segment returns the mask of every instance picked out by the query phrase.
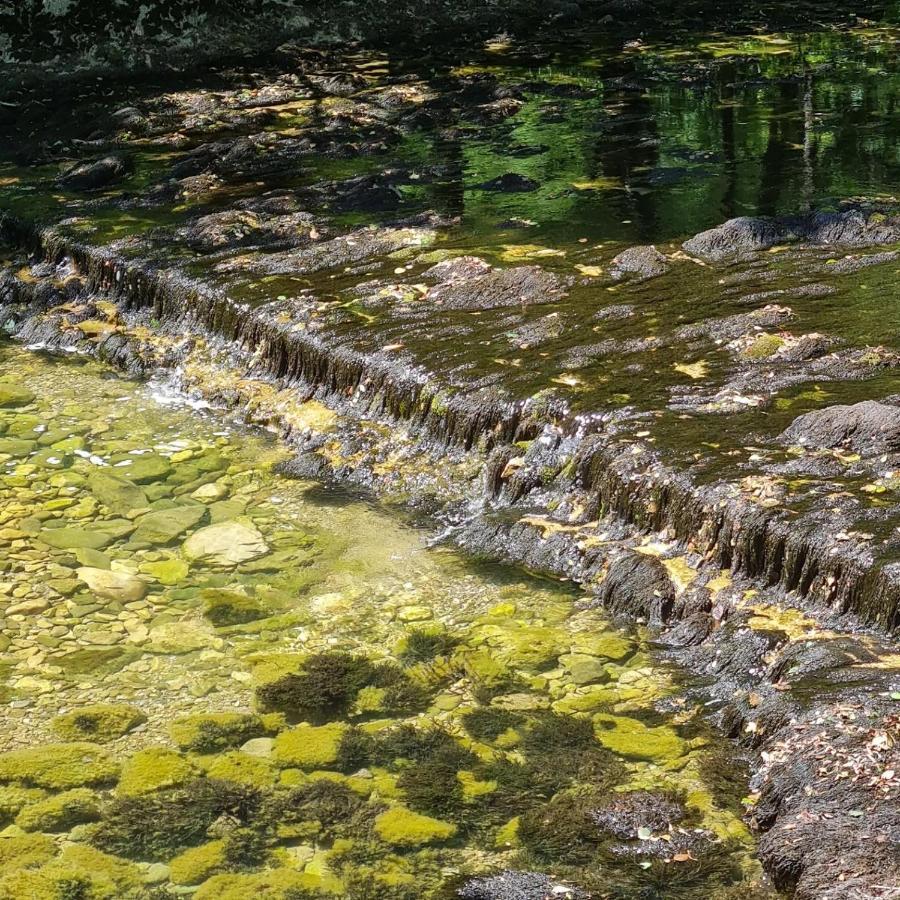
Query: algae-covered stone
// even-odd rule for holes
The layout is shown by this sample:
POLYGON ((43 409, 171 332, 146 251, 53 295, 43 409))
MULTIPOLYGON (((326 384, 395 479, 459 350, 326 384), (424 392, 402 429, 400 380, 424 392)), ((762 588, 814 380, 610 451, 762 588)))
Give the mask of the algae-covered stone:
POLYGON ((143 489, 127 478, 106 470, 99 470, 88 476, 88 484, 96 499, 116 515, 124 515, 133 510, 146 508, 149 504, 148 498, 143 489))
POLYGON ((222 639, 217 637, 212 628, 200 622, 194 621, 183 621, 179 622, 169 622, 154 626, 149 631, 149 638, 150 642, 146 649, 153 653, 170 654, 177 655, 210 648, 215 649, 224 645, 222 639))
POLYGON ((19 386, 11 384, 3 381, 0 385, 0 408, 7 409, 19 407, 27 405, 31 403, 35 400, 35 394, 31 391, 19 386))
POLYGON ((117 600, 123 603, 135 602, 142 599, 146 595, 147 585, 141 579, 129 574, 110 570, 87 567, 81 567, 76 570, 78 576, 95 595, 108 599, 117 600))
POLYGON ((52 839, 42 834, 0 834, 0 871, 7 873, 20 868, 32 868, 40 865, 52 859, 56 852, 56 845, 52 839))
POLYGON ((0 825, 4 824, 16 816, 21 809, 27 805, 35 803, 47 797, 47 792, 40 788, 30 788, 17 785, 1 785, 0 790, 0 825))
POLYGON ((170 725, 169 732, 171 739, 183 750, 204 754, 217 752, 230 748, 239 746, 249 740, 264 734, 266 730, 260 717, 255 714, 222 712, 201 714, 178 718, 170 725))
POLYGON ((185 783, 195 774, 194 766, 178 752, 166 748, 150 747, 133 754, 123 765, 117 791, 121 795, 137 795, 167 788, 175 787, 185 783))
POLYGON ((578 685, 606 682, 610 680, 610 675, 605 667, 606 662, 599 657, 572 653, 561 656, 559 660, 568 672, 572 682, 578 685))
POLYGON ((379 838, 390 845, 398 847, 416 847, 447 840, 453 836, 457 830, 455 825, 424 815, 416 813, 402 806, 395 806, 378 815, 374 822, 374 829, 379 838))
POLYGON ((101 746, 87 742, 71 742, 73 743, 46 744, 27 749, 15 750, 0 754, 0 782, 14 782, 55 790, 63 790, 83 786, 108 784, 115 781, 119 772, 118 764, 101 746))
POLYGON ((85 740, 103 743, 112 740, 125 734, 146 720, 142 713, 135 707, 123 704, 97 704, 81 707, 56 717, 51 723, 52 730, 60 737, 66 740, 85 740))
POLYGON ((88 549, 99 550, 111 544, 115 539, 113 535, 92 529, 72 527, 63 527, 59 528, 50 528, 42 530, 38 536, 39 540, 53 548, 66 550, 70 549, 75 550, 88 549))
POLYGON ((348 727, 342 723, 333 723, 318 727, 302 724, 288 731, 283 732, 276 737, 273 748, 273 758, 281 767, 295 767, 303 769, 312 769, 329 766, 337 761, 341 742, 348 727))
POLYGON ((179 506, 151 511, 138 519, 138 524, 130 539, 132 543, 143 543, 155 545, 166 545, 200 523, 206 514, 205 506, 179 506))
POLYGON ((610 750, 618 755, 628 758, 652 760, 658 763, 672 762, 684 755, 688 748, 687 743, 669 726, 650 727, 635 719, 626 717, 603 714, 596 714, 594 718, 596 736, 598 741, 610 750))
POLYGON ((57 858, 36 869, 20 869, 0 879, 0 899, 5 900, 67 900, 74 898, 86 900, 122 900, 127 897, 134 897, 141 884, 141 873, 137 866, 82 844, 68 844, 57 858))
POLYGON ((116 465, 120 472, 131 481, 138 484, 142 484, 164 479, 172 472, 172 464, 166 458, 153 454, 144 454, 136 456, 130 456, 123 460, 128 465, 119 467, 121 463, 116 465))
POLYGON ((203 602, 203 614, 215 627, 225 627, 249 623, 269 616, 274 612, 262 600, 238 592, 221 589, 206 589, 201 595, 203 602))
POLYGON ((199 884, 218 872, 225 866, 226 858, 226 845, 224 840, 215 840, 194 848, 190 848, 170 861, 170 877, 172 882, 176 884, 193 885, 199 884))
POLYGON ((77 788, 50 797, 29 805, 22 809, 16 818, 16 824, 25 831, 37 831, 49 833, 67 831, 76 825, 97 820, 99 816, 99 806, 95 793, 87 788, 77 788))
POLYGON ((330 876, 320 876, 290 868, 277 868, 258 873, 238 874, 219 874, 205 881, 193 896, 195 900, 264 900, 289 900, 293 897, 313 897, 333 895, 340 896, 340 883, 330 876))
POLYGON ((207 776, 260 789, 273 787, 278 777, 278 771, 273 763, 267 759, 237 751, 232 751, 224 754, 214 756, 204 763, 207 776))
POLYGON ((140 571, 150 576, 163 585, 169 586, 177 584, 187 577, 190 569, 189 564, 184 560, 174 558, 141 564, 140 571))
POLYGON ((267 553, 269 548, 259 530, 250 522, 241 520, 233 520, 207 526, 198 530, 187 539, 183 546, 183 553, 190 560, 218 566, 232 566, 255 559, 267 553))

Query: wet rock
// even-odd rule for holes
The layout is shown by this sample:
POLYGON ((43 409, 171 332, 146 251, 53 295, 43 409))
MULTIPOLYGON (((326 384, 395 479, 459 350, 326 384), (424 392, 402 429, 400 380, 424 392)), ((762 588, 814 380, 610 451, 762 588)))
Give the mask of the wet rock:
POLYGON ((248 522, 233 520, 207 526, 199 530, 189 537, 183 546, 184 555, 190 560, 223 566, 232 566, 255 559, 269 552, 269 548, 262 535, 255 526, 248 522))
POLYGON ((457 896, 465 900, 550 900, 557 900, 587 900, 588 895, 577 888, 562 883, 545 874, 528 872, 507 871, 497 876, 472 879, 457 891, 457 896))
POLYGON ((565 296, 569 282, 560 276, 544 270, 537 266, 521 266, 508 269, 496 270, 468 279, 461 278, 439 284, 431 288, 425 296, 426 300, 449 309, 473 310, 512 306, 524 306, 557 302, 565 296))
POLYGON ((61 187, 79 191, 88 191, 101 189, 119 180, 129 173, 131 169, 129 160, 121 154, 112 154, 97 160, 77 164, 66 171, 59 177, 59 183, 61 187))
POLYGON ((78 576, 87 586, 91 592, 100 597, 119 601, 125 603, 141 600, 146 595, 147 585, 137 577, 127 574, 104 569, 97 569, 89 567, 81 567, 76 570, 78 576))
POLYGON ((0 408, 6 409, 24 406, 34 401, 35 397, 34 393, 26 389, 19 386, 7 383, 0 383, 0 408))
POLYGON ((190 505, 157 510, 146 514, 138 520, 138 526, 131 536, 131 543, 146 543, 154 545, 162 545, 170 543, 185 532, 199 524, 206 515, 206 507, 190 505))
POLYGON ((490 272, 492 268, 486 261, 474 256, 459 256, 436 263, 422 274, 423 279, 432 282, 444 283, 467 280, 490 272))
POLYGON ((773 218, 738 217, 697 235, 684 242, 683 247, 686 252, 704 259, 717 262, 741 258, 753 252, 768 249, 778 244, 802 242, 814 245, 835 245, 851 247, 865 247, 900 242, 900 217, 874 212, 868 213, 858 208, 834 213, 813 213, 808 215, 773 218))
POLYGON ((88 483, 92 492, 99 501, 117 515, 124 515, 133 510, 146 508, 150 504, 143 489, 127 478, 107 470, 101 470, 91 474, 88 478, 88 483))
POLYGON ((615 614, 633 618, 643 618, 654 623, 666 622, 672 612, 675 598, 675 588, 664 565, 657 558, 638 553, 632 553, 621 557, 612 563, 597 592, 598 602, 615 614))
POLYGON ((659 276, 666 273, 669 269, 669 262, 665 255, 658 251, 654 245, 633 247, 626 250, 614 257, 610 264, 610 275, 615 279, 619 280, 630 276, 639 281, 659 276))
POLYGON ((778 437, 781 442, 809 447, 834 449, 847 448, 868 456, 900 450, 900 407, 869 400, 852 405, 836 405, 801 415, 778 437))
POLYGON ((111 544, 114 539, 112 535, 98 531, 74 527, 65 527, 61 528, 48 528, 41 531, 39 535, 39 540, 46 544, 57 549, 72 549, 76 550, 87 549, 98 550, 111 544))
POLYGON ((532 179, 522 175, 514 173, 507 173, 477 185, 483 190, 494 192, 513 193, 533 192, 539 188, 539 184, 532 179))

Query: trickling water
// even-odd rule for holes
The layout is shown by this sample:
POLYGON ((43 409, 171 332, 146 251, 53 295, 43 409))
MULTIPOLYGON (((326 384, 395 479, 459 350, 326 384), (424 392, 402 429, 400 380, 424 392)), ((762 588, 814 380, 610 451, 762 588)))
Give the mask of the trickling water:
POLYGON ((754 880, 753 844, 741 820, 742 773, 726 747, 703 727, 696 705, 668 670, 653 660, 641 635, 613 630, 596 610, 580 610, 577 591, 499 568, 473 565, 451 550, 428 546, 428 535, 357 499, 277 476, 271 466, 284 454, 266 434, 247 432, 156 388, 113 377, 100 366, 77 357, 55 357, 6 345, 0 348, 0 459, 3 691, 0 809, 6 829, 0 837, 0 897, 67 897, 63 884, 78 884, 88 897, 163 897, 204 882, 196 897, 319 896, 422 898, 449 896, 465 876, 516 868, 550 872, 612 897, 710 897, 720 888, 754 880), (287 893, 263 892, 280 878, 287 893))

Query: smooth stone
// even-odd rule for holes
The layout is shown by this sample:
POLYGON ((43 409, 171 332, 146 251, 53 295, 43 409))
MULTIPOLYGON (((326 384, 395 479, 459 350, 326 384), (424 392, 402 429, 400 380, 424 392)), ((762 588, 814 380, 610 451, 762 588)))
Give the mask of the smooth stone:
POLYGON ((193 534, 184 542, 183 549, 184 554, 188 559, 215 565, 228 566, 235 565, 255 559, 269 552, 269 548, 259 530, 251 523, 238 520, 233 520, 204 527, 193 534))
POLYGON ((583 685, 606 682, 610 680, 610 675, 606 668, 606 662, 601 658, 584 654, 573 653, 561 656, 559 661, 568 671, 572 682, 579 685, 583 685))
POLYGON ((130 539, 132 543, 147 543, 153 545, 162 545, 170 543, 185 532, 196 526, 206 516, 206 508, 202 506, 177 506, 172 508, 155 510, 137 519, 137 527, 130 539))
POLYGON ((248 740, 240 747, 241 752, 251 756, 263 758, 268 758, 272 755, 274 743, 274 739, 267 737, 261 737, 248 740))
POLYGON ((103 569, 87 567, 81 567, 76 570, 78 576, 94 594, 109 599, 119 600, 123 602, 132 602, 142 599, 147 591, 147 586, 144 582, 132 575, 103 569))
POLYGON ((79 549, 86 548, 94 550, 98 550, 112 543, 115 539, 113 535, 79 528, 59 528, 55 529, 46 529, 40 532, 38 539, 44 543, 57 549, 79 549))
POLYGON ((172 585, 176 584, 185 578, 189 571, 189 563, 179 559, 170 559, 156 562, 145 563, 140 567, 140 571, 149 575, 159 582, 164 585, 172 585))
POLYGON ((167 477, 171 472, 173 467, 168 459, 154 454, 130 456, 120 462, 128 462, 128 465, 114 464, 114 468, 122 475, 137 484, 141 484, 161 480, 167 477))
POLYGON ((91 473, 88 479, 90 489, 97 499, 114 513, 118 515, 124 515, 132 510, 146 508, 149 504, 147 496, 139 486, 124 476, 112 472, 108 470, 101 470, 91 473))
POLYGON ((4 437, 0 439, 0 454, 5 454, 17 458, 27 457, 30 453, 36 449, 37 445, 35 441, 25 439, 4 437))

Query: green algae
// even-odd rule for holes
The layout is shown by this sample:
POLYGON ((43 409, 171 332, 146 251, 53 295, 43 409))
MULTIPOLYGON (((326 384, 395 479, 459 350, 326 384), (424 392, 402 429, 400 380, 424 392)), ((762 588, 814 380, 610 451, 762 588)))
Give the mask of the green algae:
POLYGON ((100 785, 115 782, 119 774, 119 765, 110 754, 98 745, 86 742, 73 742, 57 744, 44 744, 38 748, 9 751, 0 755, 0 782, 15 782, 30 786, 46 788, 50 790, 62 790, 89 785, 100 785))
POLYGON ((78 708, 55 718, 51 723, 51 728, 60 738, 70 741, 90 741, 105 743, 120 737, 145 721, 145 717, 137 708, 124 704, 95 704, 78 708))

